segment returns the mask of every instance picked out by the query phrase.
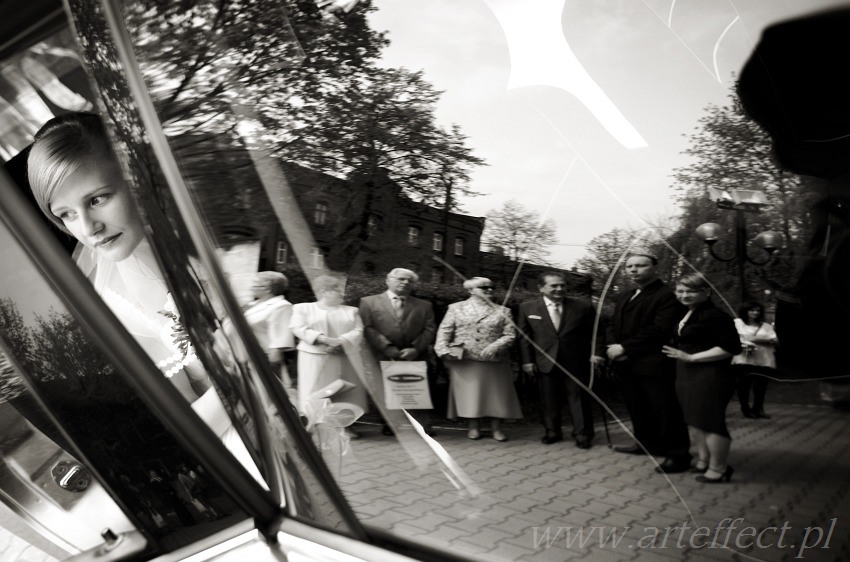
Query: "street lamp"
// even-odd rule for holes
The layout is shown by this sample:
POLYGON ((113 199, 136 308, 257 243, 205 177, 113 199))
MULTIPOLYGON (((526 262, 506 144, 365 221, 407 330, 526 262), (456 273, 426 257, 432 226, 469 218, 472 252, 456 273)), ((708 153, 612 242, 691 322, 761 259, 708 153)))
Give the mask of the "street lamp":
POLYGON ((756 260, 749 255, 747 249, 747 238, 745 213, 749 212, 756 213, 768 204, 763 191, 748 189, 735 189, 723 190, 716 188, 709 188, 709 196, 716 204, 718 208, 726 210, 734 210, 736 214, 735 239, 735 254, 730 257, 722 257, 715 252, 714 246, 722 234, 722 227, 716 223, 706 223, 697 227, 695 235, 708 245, 711 256, 716 259, 723 262, 736 262, 741 303, 745 300, 747 295, 744 277, 744 264, 748 262, 757 266, 765 265, 770 261, 775 251, 782 245, 783 241, 781 234, 773 231, 766 231, 758 234, 753 241, 768 254, 764 260, 756 260))

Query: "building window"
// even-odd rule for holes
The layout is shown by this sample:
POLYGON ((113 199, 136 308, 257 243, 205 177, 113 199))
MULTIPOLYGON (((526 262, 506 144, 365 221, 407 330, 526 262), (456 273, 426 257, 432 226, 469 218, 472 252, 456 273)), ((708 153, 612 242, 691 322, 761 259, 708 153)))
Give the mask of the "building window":
POLYGON ((443 249, 444 239, 443 234, 439 233, 434 233, 433 238, 433 251, 442 251, 443 249))
POLYGON ((325 257, 323 251, 318 247, 313 247, 310 254, 311 258, 311 267, 316 268, 325 268, 325 257))
POLYGON ((444 269, 440 267, 434 267, 431 271, 431 277, 430 282, 437 284, 444 282, 444 269))
POLYGON ((454 255, 461 256, 465 255, 465 240, 460 237, 456 237, 454 241, 454 255))
POLYGON ((276 260, 277 265, 283 265, 287 263, 288 255, 288 247, 287 243, 283 241, 279 241, 277 245, 276 260))
POLYGON ((314 210, 314 224, 319 225, 324 225, 327 223, 328 213, 328 206, 323 203, 317 203, 314 210))
POLYGON ((420 242, 421 228, 414 226, 410 226, 408 230, 408 234, 407 239, 408 244, 412 246, 418 246, 420 242))

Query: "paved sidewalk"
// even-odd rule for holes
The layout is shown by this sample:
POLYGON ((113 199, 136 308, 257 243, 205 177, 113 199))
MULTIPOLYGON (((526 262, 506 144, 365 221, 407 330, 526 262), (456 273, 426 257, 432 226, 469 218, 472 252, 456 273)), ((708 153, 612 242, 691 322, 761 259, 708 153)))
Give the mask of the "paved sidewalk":
MULTIPOLYGON (((353 454, 346 462, 339 481, 363 521, 430 544, 438 543, 485 560, 519 560, 537 562, 577 560, 850 560, 850 414, 826 406, 778 405, 771 406, 771 420, 748 420, 730 405, 729 426, 734 439, 730 462, 735 469, 731 484, 700 484, 688 473, 665 476, 655 473, 650 458, 619 454, 606 447, 603 429, 598 427, 594 448, 579 451, 570 441, 547 446, 540 444, 541 429, 527 426, 507 430, 512 440, 502 444, 488 438, 471 442, 461 430, 438 430, 437 440, 485 493, 473 498, 462 496, 441 474, 415 467, 392 438, 381 436, 378 428, 365 428, 361 439, 351 442, 353 454)), ((626 435, 614 424, 609 424, 614 443, 627 443, 626 435)))
MULTIPOLYGON (((736 470, 730 484, 705 485, 695 482, 693 474, 658 475, 648 458, 615 453, 607 447, 600 423, 593 449, 579 450, 569 441, 547 446, 540 444, 541 429, 531 425, 507 426, 510 442, 500 444, 489 438, 470 442, 462 430, 439 429, 436 439, 484 492, 473 498, 459 493, 437 469, 419 469, 404 453, 394 438, 381 436, 379 426, 358 426, 364 438, 351 442, 353 456, 345 457, 340 478, 341 486, 357 512, 365 522, 429 544, 439 544, 486 561, 517 560, 532 562, 592 561, 719 560, 817 561, 850 560, 850 414, 824 405, 771 405, 772 420, 748 420, 730 405, 729 424, 734 441, 730 460, 736 470)), ((0 559, 4 561, 49 562, 52 558, 9 533, 0 531, 0 559)), ((615 424, 608 424, 615 444, 628 441, 615 424)))

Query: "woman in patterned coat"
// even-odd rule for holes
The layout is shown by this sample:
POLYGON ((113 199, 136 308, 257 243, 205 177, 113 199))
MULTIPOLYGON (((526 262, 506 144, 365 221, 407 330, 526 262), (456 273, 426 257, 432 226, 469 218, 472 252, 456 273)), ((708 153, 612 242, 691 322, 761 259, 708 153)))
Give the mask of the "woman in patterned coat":
POLYGON ((480 418, 490 417, 493 439, 506 442, 507 438, 501 430, 501 419, 522 419, 521 407, 514 386, 509 352, 516 336, 515 329, 508 308, 492 303, 491 297, 494 286, 490 280, 482 277, 474 277, 463 284, 470 293, 470 298, 462 302, 451 304, 438 330, 435 345, 435 352, 444 362, 450 373, 450 388, 448 406, 448 419, 469 418, 468 438, 480 439, 480 418))

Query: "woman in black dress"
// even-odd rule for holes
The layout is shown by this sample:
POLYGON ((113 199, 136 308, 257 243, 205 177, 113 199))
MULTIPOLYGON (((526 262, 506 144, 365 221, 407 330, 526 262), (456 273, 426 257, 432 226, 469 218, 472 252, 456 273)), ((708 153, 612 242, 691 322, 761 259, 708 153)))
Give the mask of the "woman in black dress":
POLYGON ((686 422, 691 429, 697 447, 698 457, 693 469, 705 473, 697 477, 697 481, 713 483, 730 480, 733 469, 727 463, 731 442, 725 419, 726 408, 735 391, 735 380, 730 368, 731 357, 741 352, 740 341, 732 317, 718 309, 710 300, 711 290, 706 280, 699 274, 688 274, 679 279, 675 291, 677 299, 689 309, 679 324, 674 346, 663 346, 663 353, 677 360, 676 390, 686 422))

